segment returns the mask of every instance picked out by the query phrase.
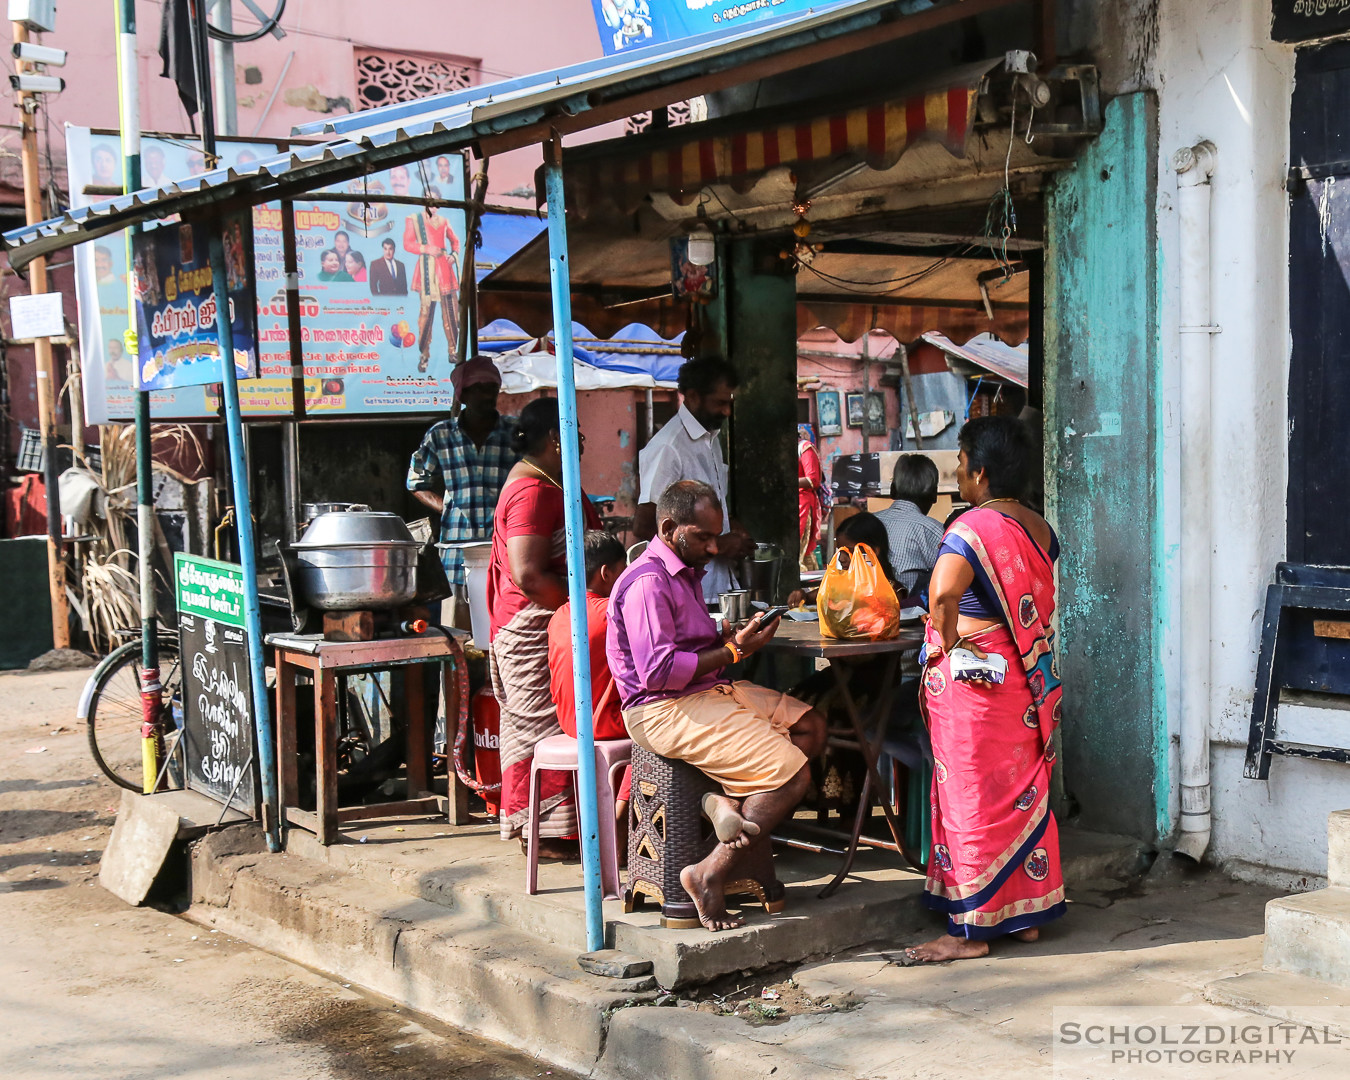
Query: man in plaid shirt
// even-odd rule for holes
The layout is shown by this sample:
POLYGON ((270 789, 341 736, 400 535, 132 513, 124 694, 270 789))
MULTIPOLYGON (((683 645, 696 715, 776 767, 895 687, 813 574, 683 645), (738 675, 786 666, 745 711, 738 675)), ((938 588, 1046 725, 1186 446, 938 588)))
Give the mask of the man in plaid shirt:
MULTIPOLYGON (((441 515, 440 543, 491 540, 495 505, 508 473, 519 458, 512 447, 516 418, 501 416, 496 407, 502 377, 493 360, 479 355, 456 367, 450 377, 459 414, 433 424, 412 456, 405 485, 418 500, 441 515)), ((453 591, 450 625, 468 629, 468 605, 463 553, 456 549, 441 548, 442 562, 453 591)))

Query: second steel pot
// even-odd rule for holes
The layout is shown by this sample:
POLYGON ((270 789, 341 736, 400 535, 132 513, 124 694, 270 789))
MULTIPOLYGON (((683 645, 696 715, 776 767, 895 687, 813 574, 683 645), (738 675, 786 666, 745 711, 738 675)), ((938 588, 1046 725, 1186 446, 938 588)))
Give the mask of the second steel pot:
POLYGON ((307 528, 303 539, 292 546, 300 592, 307 603, 318 609, 328 611, 393 608, 410 602, 416 594, 416 571, 419 546, 403 521, 397 514, 361 509, 320 514, 307 528))

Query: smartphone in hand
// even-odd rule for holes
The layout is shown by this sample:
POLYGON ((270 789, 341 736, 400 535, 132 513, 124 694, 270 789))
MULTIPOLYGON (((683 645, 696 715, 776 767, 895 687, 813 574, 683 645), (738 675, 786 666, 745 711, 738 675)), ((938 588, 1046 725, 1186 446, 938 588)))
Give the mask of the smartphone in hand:
POLYGON ((774 620, 780 618, 786 614, 790 609, 788 605, 778 605, 758 614, 756 617, 757 628, 762 628, 766 626, 774 620))

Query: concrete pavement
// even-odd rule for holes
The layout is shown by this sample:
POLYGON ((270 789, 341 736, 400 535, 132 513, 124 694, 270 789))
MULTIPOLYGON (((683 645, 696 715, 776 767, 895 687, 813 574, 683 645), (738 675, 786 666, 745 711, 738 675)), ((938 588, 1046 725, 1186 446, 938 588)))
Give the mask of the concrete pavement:
MULTIPOLYGON (((1263 907, 1275 891, 1232 882, 1216 873, 1166 873, 1124 885, 1109 849, 1083 856, 1102 876, 1077 876, 1067 916, 1033 945, 1001 942, 987 958, 930 968, 902 966, 903 949, 940 929, 908 896, 896 896, 887 939, 791 968, 760 971, 751 958, 743 972, 676 993, 644 992, 581 974, 571 945, 532 931, 528 905, 498 919, 520 894, 521 862, 497 844, 489 857, 460 871, 470 888, 402 869, 390 853, 404 845, 428 847, 411 822, 320 857, 302 841, 281 855, 267 855, 247 829, 235 827, 198 843, 189 875, 195 924, 156 911, 128 908, 96 886, 97 857, 106 840, 119 793, 96 778, 82 736, 67 719, 82 679, 59 674, 0 678, 0 1016, 0 1075, 7 1077, 216 1078, 525 1077, 569 1067, 602 1080, 663 1076, 709 1080, 928 1077, 1052 1077, 1052 1009, 1096 1005, 1205 1006, 1206 988, 1260 973, 1263 907), (506 1041, 555 1064, 547 1067, 442 1027, 437 1020, 506 1041), (472 898, 490 892, 500 897, 497 908, 472 898)), ((1229 1007, 1218 1014, 1242 1024, 1252 1015, 1229 1007)), ((562 876, 544 887, 566 890, 562 876)))
POLYGON ((383 1076, 412 1080, 508 1080, 565 1075, 551 1065, 462 1034, 230 937, 160 911, 128 907, 97 885, 98 864, 121 793, 100 777, 72 717, 85 672, 0 675, 0 1077, 10 1080, 357 1080, 383 1076))

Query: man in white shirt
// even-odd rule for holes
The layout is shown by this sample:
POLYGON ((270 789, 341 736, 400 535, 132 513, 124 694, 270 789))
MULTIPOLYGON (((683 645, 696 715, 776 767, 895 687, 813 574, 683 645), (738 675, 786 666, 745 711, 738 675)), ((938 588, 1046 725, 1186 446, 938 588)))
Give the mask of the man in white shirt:
POLYGON ((723 534, 717 541, 719 555, 707 565, 702 585, 706 601, 716 603, 719 593, 739 587, 734 566, 753 551, 753 541, 740 525, 732 521, 726 509, 728 472, 718 435, 724 422, 730 415, 738 377, 733 367, 720 357, 704 357, 688 361, 680 368, 677 385, 684 400, 674 419, 666 423, 639 454, 640 494, 634 520, 634 534, 640 539, 651 539, 656 533, 655 505, 666 488, 680 480, 696 480, 710 485, 723 505, 723 534))

